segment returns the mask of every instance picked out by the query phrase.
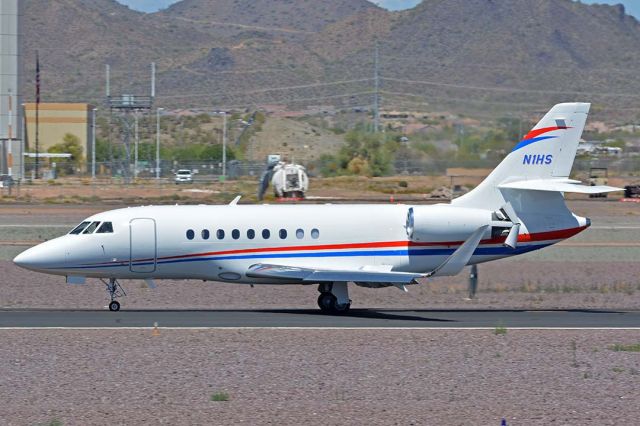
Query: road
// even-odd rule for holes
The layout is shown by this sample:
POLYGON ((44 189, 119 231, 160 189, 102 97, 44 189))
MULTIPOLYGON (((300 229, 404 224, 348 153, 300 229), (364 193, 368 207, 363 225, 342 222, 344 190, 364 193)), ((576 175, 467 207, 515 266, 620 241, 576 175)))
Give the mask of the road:
POLYGON ((640 328, 640 311, 570 310, 440 310, 354 309, 346 316, 331 316, 322 314, 316 310, 294 309, 270 310, 124 310, 116 313, 103 310, 0 310, 0 328, 125 328, 152 327, 156 322, 159 327, 182 328, 206 327, 295 328, 493 328, 497 327, 520 328, 640 328))

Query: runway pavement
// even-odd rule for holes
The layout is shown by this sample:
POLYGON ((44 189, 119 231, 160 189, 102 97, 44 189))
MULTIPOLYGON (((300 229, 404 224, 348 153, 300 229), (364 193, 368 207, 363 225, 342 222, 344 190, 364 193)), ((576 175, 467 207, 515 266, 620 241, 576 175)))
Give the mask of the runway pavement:
POLYGON ((640 311, 570 310, 423 310, 355 309, 345 316, 325 315, 316 310, 297 309, 271 310, 123 310, 119 312, 111 312, 104 310, 0 310, 0 328, 103 328, 152 327, 156 322, 159 327, 185 328, 204 327, 297 328, 486 328, 502 327, 515 328, 640 328, 640 311))

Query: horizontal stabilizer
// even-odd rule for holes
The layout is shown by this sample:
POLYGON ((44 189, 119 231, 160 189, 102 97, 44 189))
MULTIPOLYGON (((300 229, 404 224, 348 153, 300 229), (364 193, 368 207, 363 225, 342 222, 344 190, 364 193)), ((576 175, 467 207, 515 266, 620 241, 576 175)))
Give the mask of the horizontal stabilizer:
POLYGON ((609 186, 596 186, 578 185, 579 181, 568 179, 541 179, 537 180, 533 180, 517 181, 498 185, 498 188, 503 189, 531 190, 538 191, 563 192, 589 194, 595 194, 607 192, 612 192, 623 191, 623 189, 609 186))

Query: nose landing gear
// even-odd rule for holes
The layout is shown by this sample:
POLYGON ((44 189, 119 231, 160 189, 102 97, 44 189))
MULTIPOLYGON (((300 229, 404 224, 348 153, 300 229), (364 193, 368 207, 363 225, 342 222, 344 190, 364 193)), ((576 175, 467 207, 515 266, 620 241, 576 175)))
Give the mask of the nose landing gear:
POLYGON ((120 303, 116 300, 116 297, 122 297, 127 295, 123 288, 118 281, 114 278, 110 278, 108 282, 102 279, 100 280, 106 285, 106 289, 109 294, 111 300, 108 306, 110 311, 120 311, 120 303))

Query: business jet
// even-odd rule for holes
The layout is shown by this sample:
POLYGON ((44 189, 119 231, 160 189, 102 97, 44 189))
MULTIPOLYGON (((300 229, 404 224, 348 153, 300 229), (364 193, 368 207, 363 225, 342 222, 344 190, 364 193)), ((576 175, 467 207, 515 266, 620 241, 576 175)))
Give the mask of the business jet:
POLYGON ((87 278, 100 278, 109 293, 111 312, 121 309, 117 299, 125 294, 118 279, 143 279, 153 288, 158 279, 193 279, 244 284, 317 285, 320 293, 317 303, 323 312, 342 315, 351 307, 348 291, 348 283, 372 289, 393 286, 405 291, 423 278, 456 275, 466 266, 522 254, 543 248, 578 234, 590 226, 590 220, 573 214, 565 205, 564 192, 591 194, 620 190, 609 186, 586 186, 568 178, 590 107, 589 103, 565 103, 554 106, 478 187, 448 204, 424 205, 239 205, 238 198, 226 206, 147 206, 112 210, 89 217, 65 235, 33 247, 15 257, 14 263, 29 270, 65 276, 68 283, 84 284, 87 278))

